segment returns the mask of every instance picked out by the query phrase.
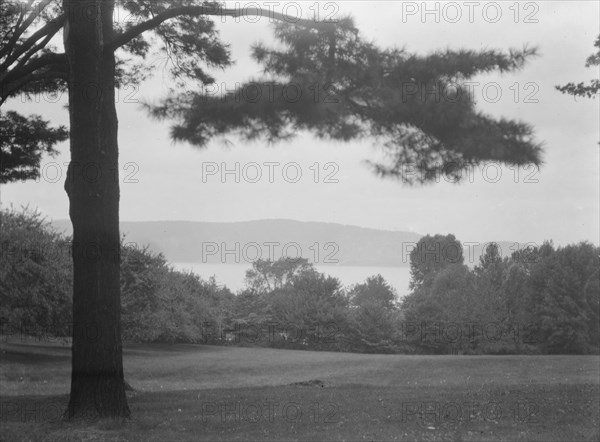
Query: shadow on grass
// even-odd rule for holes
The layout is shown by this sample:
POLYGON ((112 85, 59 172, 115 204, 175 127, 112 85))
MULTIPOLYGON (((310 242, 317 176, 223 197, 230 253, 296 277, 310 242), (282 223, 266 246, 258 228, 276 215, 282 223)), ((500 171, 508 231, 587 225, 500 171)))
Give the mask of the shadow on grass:
POLYGON ((68 353, 62 354, 39 352, 41 353, 23 350, 16 350, 8 349, 0 351, 0 358, 3 363, 8 363, 29 364, 33 365, 42 364, 54 364, 58 362, 69 361, 71 360, 71 352, 68 348, 68 353))

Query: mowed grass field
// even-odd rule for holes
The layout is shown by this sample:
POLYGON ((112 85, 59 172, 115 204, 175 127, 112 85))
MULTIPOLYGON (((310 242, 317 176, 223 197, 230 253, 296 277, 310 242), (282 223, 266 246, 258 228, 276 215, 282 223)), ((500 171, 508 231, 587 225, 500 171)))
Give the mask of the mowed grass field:
POLYGON ((600 358, 596 356, 431 356, 375 355, 193 345, 127 345, 124 352, 125 376, 136 391, 128 392, 132 421, 125 423, 94 421, 66 423, 59 418, 68 401, 70 366, 70 350, 65 344, 5 342, 0 344, 0 372, 1 440, 79 441, 278 440, 416 440, 599 441, 600 390, 600 358))

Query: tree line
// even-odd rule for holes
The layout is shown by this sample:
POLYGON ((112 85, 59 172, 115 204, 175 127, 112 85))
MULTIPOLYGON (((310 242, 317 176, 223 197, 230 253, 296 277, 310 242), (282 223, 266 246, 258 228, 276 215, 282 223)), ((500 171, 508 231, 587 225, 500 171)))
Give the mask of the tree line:
MULTIPOLYGON (((256 260, 246 274, 245 287, 235 294, 225 286, 219 286, 213 276, 206 281, 194 273, 175 270, 162 254, 122 241, 120 258, 121 314, 123 341, 128 342, 197 343, 376 353, 498 354, 597 353, 600 346, 599 319, 599 247, 586 242, 557 248, 550 242, 513 253, 511 257, 502 257, 496 244, 491 243, 473 270, 464 264, 461 243, 452 235, 424 236, 411 252, 411 282, 409 295, 399 300, 393 287, 380 275, 371 276, 361 283, 345 288, 338 279, 319 272, 305 259, 282 258, 276 261, 256 260)), ((58 233, 35 211, 2 209, 1 213, 0 314, 3 335, 29 335, 43 339, 72 336, 72 280, 71 239, 58 233)), ((84 324, 90 339, 96 337, 92 324, 84 324)))

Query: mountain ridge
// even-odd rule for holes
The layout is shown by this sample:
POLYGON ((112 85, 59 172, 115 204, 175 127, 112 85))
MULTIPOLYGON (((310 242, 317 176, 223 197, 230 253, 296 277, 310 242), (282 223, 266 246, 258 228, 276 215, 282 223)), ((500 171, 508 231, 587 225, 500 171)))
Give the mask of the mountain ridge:
MULTIPOLYGON (((261 219, 246 221, 220 222, 180 220, 121 221, 120 228, 125 237, 125 242, 141 246, 148 245, 153 251, 163 253, 166 259, 174 263, 220 263, 227 264, 250 263, 257 259, 277 259, 283 256, 295 257, 300 255, 315 264, 357 266, 409 267, 409 252, 423 235, 413 232, 379 229, 328 222, 291 220, 287 219, 261 219)), ((465 252, 465 262, 470 266, 477 264, 485 243, 474 246, 471 259, 465 252)), ((62 219, 51 223, 57 231, 70 235, 72 230, 71 221, 62 219)), ((510 255, 510 248, 515 242, 498 241, 504 256, 510 255)))

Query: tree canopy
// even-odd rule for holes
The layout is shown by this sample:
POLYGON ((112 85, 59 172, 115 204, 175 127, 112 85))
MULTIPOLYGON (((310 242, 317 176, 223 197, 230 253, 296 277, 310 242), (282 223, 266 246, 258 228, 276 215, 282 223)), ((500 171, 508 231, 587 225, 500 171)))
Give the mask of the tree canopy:
MULTIPOLYGON (((433 181, 441 171, 459 182, 465 168, 487 161, 496 161, 508 164, 541 164, 542 145, 534 139, 533 128, 524 122, 502 118, 495 119, 478 111, 468 82, 477 75, 492 72, 510 72, 521 68, 537 51, 526 47, 521 50, 446 50, 418 56, 400 48, 380 48, 362 36, 351 18, 341 18, 333 24, 294 19, 293 23, 274 11, 251 8, 226 9, 218 3, 188 0, 134 1, 116 0, 115 11, 124 20, 114 20, 114 37, 103 43, 104 49, 116 52, 116 86, 140 83, 157 70, 150 60, 159 59, 172 79, 172 94, 157 106, 148 106, 153 116, 176 120, 171 132, 174 139, 204 146, 214 137, 236 134, 249 139, 285 140, 304 129, 323 139, 348 140, 369 139, 383 147, 385 160, 371 163, 375 172, 383 176, 395 176, 408 183, 433 181), (239 91, 216 96, 202 88, 215 82, 210 68, 227 68, 232 62, 228 45, 221 41, 211 16, 234 16, 257 15, 281 20, 274 25, 275 36, 283 48, 275 49, 259 44, 252 48, 252 56, 265 68, 263 77, 245 82, 239 91), (417 168, 420 173, 407 173, 406 168, 417 168)), ((66 91, 69 65, 66 54, 55 45, 68 16, 59 1, 42 0, 26 2, 2 2, 3 33, 0 54, 0 105, 17 94, 66 91)), ((12 140, 14 152, 43 152, 31 148, 63 140, 64 136, 51 140, 47 134, 34 132, 28 141, 12 140)), ((32 178, 31 174, 10 174, 10 180, 32 178)), ((89 9, 87 20, 94 20, 101 12, 89 9)), ((39 164, 35 153, 28 161, 39 164)), ((63 135, 62 127, 52 130, 63 135)))
POLYGON ((304 129, 320 138, 344 141, 370 139, 384 146, 387 158, 384 163, 371 163, 380 175, 400 177, 407 182, 427 182, 435 179, 441 171, 459 181, 465 168, 487 161, 496 161, 508 164, 541 164, 541 145, 535 141, 532 127, 525 123, 502 118, 497 120, 478 111, 467 82, 477 75, 495 71, 503 73, 521 69, 527 60, 536 54, 535 49, 500 51, 446 50, 420 56, 399 48, 380 48, 363 38, 351 18, 340 19, 334 28, 313 28, 285 23, 275 23, 275 35, 282 49, 275 49, 259 44, 253 47, 252 57, 263 66, 264 76, 245 83, 237 90, 219 96, 206 91, 187 91, 167 98, 161 104, 148 107, 153 116, 177 121, 172 128, 172 138, 204 147, 215 136, 236 135, 249 139, 263 138, 270 142, 289 139, 304 129), (423 173, 410 175, 404 174, 406 165, 418 168, 423 173))
MULTIPOLYGON (((232 64, 228 45, 220 40, 218 31, 210 16, 230 16, 255 15, 285 20, 282 14, 253 7, 228 9, 216 2, 189 0, 161 0, 145 1, 117 0, 113 2, 103 0, 86 6, 79 17, 72 13, 72 19, 82 19, 89 25, 102 19, 102 6, 114 5, 112 38, 103 42, 103 50, 114 52, 116 57, 115 84, 119 87, 140 83, 157 71, 156 60, 160 60, 163 69, 172 79, 172 89, 177 90, 184 86, 213 84, 215 80, 209 72, 210 68, 224 68, 232 64)), ((60 49, 59 44, 68 34, 68 9, 73 1, 42 0, 16 1, 0 2, 0 107, 14 97, 31 98, 37 94, 62 94, 68 91, 69 61, 66 52, 60 49)), ((54 153, 56 144, 67 139, 68 133, 63 126, 52 128, 49 122, 36 115, 24 116, 14 112, 0 113, 2 127, 1 140, 2 169, 0 177, 3 183, 37 178, 42 153, 54 153)), ((98 84, 91 80, 82 89, 88 99, 103 94, 98 84)))

